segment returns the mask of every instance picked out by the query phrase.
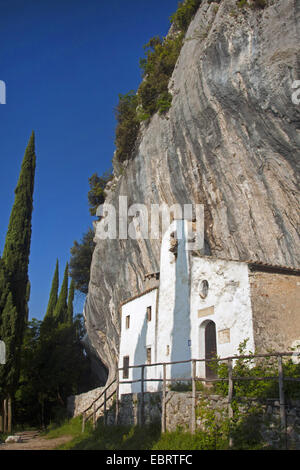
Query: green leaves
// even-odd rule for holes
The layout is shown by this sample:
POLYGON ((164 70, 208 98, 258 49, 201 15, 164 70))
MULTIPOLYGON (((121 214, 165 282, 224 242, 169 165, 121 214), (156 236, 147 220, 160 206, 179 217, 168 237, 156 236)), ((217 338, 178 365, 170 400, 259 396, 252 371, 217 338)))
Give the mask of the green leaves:
POLYGON ((60 292, 54 311, 53 316, 58 324, 67 322, 67 313, 68 307, 67 303, 68 295, 68 286, 69 266, 67 262, 64 273, 64 276, 60 292))
POLYGON ((117 159, 121 162, 132 158, 140 126, 140 122, 146 121, 157 112, 161 115, 165 114, 170 108, 172 103, 172 96, 168 90, 169 80, 172 75, 183 44, 184 36, 190 22, 202 1, 200 0, 188 0, 180 3, 177 12, 171 17, 171 21, 174 22, 178 30, 175 36, 162 39, 158 36, 153 36, 144 47, 145 53, 145 57, 141 58, 139 64, 142 71, 143 80, 137 92, 131 91, 124 95, 119 95, 119 101, 116 111, 116 115, 117 125, 115 142, 117 159))
POLYGON ((116 148, 116 156, 120 162, 130 159, 134 148, 140 125, 137 115, 138 98, 134 91, 131 91, 124 95, 119 94, 119 102, 116 108, 115 112, 117 123, 115 142, 116 148))
POLYGON ((75 241, 71 249, 70 270, 70 275, 74 281, 75 285, 75 289, 87 295, 90 276, 90 268, 95 244, 93 240, 94 238, 94 232, 90 227, 87 232, 83 236, 81 242, 75 241))
POLYGON ((182 32, 186 32, 190 23, 202 2, 202 0, 186 0, 179 3, 179 6, 176 12, 172 15, 170 19, 173 24, 182 32))
POLYGON ((96 211, 98 206, 104 203, 105 197, 105 192, 104 190, 107 183, 112 179, 112 175, 110 172, 106 172, 100 178, 97 173, 94 173, 89 179, 90 190, 88 193, 88 201, 90 208, 90 214, 95 217, 96 211))
POLYGON ((53 316, 55 307, 56 307, 57 302, 58 298, 59 278, 59 265, 58 260, 57 260, 53 279, 47 308, 45 318, 49 316, 53 316))
POLYGON ((81 341, 83 334, 82 330, 81 319, 75 318, 73 324, 65 323, 57 325, 41 333, 42 322, 33 319, 26 328, 22 350, 21 379, 16 395, 16 416, 19 424, 24 423, 34 425, 44 425, 57 418, 56 413, 65 409, 67 397, 81 391, 83 386, 93 388, 94 384, 89 383, 90 369, 90 362, 83 352, 81 341))
POLYGON ((10 217, 0 269, 0 338, 5 341, 7 349, 7 364, 1 368, 1 374, 0 381, 3 393, 13 394, 19 375, 20 351, 24 329, 28 314, 28 305, 30 290, 30 285, 28 277, 28 271, 31 237, 31 221, 33 206, 33 196, 36 162, 34 133, 32 131, 24 156, 17 186, 15 190, 15 198, 10 217))
POLYGON ((72 278, 69 290, 68 298, 67 311, 67 319, 66 319, 68 324, 72 324, 73 318, 73 305, 75 290, 75 283, 73 279, 72 278))

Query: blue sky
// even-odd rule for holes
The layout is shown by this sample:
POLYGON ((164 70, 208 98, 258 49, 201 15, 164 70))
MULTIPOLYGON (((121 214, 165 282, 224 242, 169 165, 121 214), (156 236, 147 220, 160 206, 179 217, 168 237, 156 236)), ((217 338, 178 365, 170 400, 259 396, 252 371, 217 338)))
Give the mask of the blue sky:
MULTIPOLYGON (((178 0, 0 0, 0 79, 6 83, 6 105, 0 105, 0 221, 0 250, 2 251, 22 159, 31 131, 35 130, 37 160, 36 181, 34 197, 33 230, 29 274, 31 283, 30 318, 43 318, 45 312, 56 259, 60 261, 60 282, 74 240, 79 240, 92 222, 87 205, 88 179, 95 171, 100 175, 110 168, 114 149, 115 120, 114 109, 118 101, 118 94, 137 88, 141 80, 139 60, 143 55, 143 46, 153 35, 165 36, 168 30, 170 16, 177 8, 178 0)), ((77 299, 75 303, 75 313, 81 312, 82 300, 77 299)))

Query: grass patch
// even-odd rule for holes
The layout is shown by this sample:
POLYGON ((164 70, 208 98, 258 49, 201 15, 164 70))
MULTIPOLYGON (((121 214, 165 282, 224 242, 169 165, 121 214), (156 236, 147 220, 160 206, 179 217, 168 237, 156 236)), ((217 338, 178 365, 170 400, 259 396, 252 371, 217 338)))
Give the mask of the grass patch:
POLYGON ((81 432, 82 428, 82 420, 81 415, 77 417, 70 420, 65 421, 60 425, 54 424, 50 424, 47 429, 43 434, 45 438, 51 439, 61 437, 67 435, 73 436, 75 439, 79 436, 84 437, 90 434, 92 430, 91 422, 86 423, 85 430, 84 434, 81 432))
POLYGON ((66 435, 74 436, 72 440, 65 444, 61 445, 58 449, 63 450, 150 450, 160 437, 160 425, 151 425, 142 427, 134 426, 105 426, 100 422, 94 431, 89 421, 86 425, 85 432, 81 433, 81 418, 79 417, 66 422, 62 425, 47 432, 45 436, 50 439, 60 437, 66 435))
POLYGON ((58 447, 59 450, 212 450, 227 447, 227 440, 212 438, 211 433, 203 431, 199 431, 194 435, 180 428, 173 432, 169 432, 161 434, 160 424, 154 424, 142 427, 136 426, 105 426, 99 422, 95 430, 92 429, 91 423, 88 423, 84 433, 81 432, 81 418, 79 417, 71 420, 58 427, 49 430, 44 436, 50 439, 57 438, 66 435, 74 436, 72 440, 58 447))

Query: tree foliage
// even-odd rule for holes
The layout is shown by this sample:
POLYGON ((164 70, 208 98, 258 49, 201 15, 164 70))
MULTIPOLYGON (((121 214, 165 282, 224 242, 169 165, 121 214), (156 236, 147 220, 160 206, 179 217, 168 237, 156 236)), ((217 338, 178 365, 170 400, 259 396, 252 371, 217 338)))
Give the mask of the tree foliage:
POLYGON ((168 110, 171 105, 172 97, 168 90, 168 85, 181 49, 184 35, 180 33, 173 38, 166 38, 162 40, 158 37, 153 37, 144 47, 146 57, 140 61, 140 65, 144 79, 138 90, 139 103, 146 116, 151 117, 154 113, 158 112, 162 114, 168 110))
POLYGON ((73 279, 72 279, 70 284, 68 296, 67 311, 67 323, 70 324, 73 322, 73 306, 75 291, 75 283, 73 279))
POLYGON ((182 32, 186 32, 190 23, 202 2, 202 0, 186 0, 179 3, 177 11, 172 15, 170 19, 173 24, 182 32))
POLYGON ((90 276, 90 268, 95 244, 93 240, 94 238, 94 232, 90 227, 87 232, 83 236, 80 242, 74 241, 73 247, 71 248, 70 271, 70 276, 74 281, 74 285, 75 289, 87 295, 90 276))
POLYGON ((65 416, 67 397, 73 394, 82 393, 97 385, 91 377, 90 362, 84 352, 81 340, 84 333, 81 317, 76 317, 73 323, 62 323, 51 328, 41 334, 41 322, 34 319, 27 326, 22 349, 22 362, 20 384, 16 394, 16 415, 18 423, 22 424, 44 426, 65 416))
POLYGON ((119 94, 119 101, 115 111, 115 114, 117 122, 115 142, 116 146, 116 156, 120 162, 127 160, 129 160, 134 149, 140 126, 137 114, 138 99, 134 91, 131 91, 125 95, 119 94))
POLYGON ((111 172, 105 172, 100 178, 97 173, 94 173, 89 179, 90 191, 89 189, 88 196, 89 210, 91 215, 94 216, 96 215, 96 211, 98 206, 104 203, 105 197, 106 196, 104 190, 107 183, 111 180, 112 176, 111 172))
POLYGON ((69 269, 69 265, 67 261, 65 269, 63 280, 59 296, 53 313, 53 316, 57 324, 66 322, 67 320, 68 302, 68 283, 69 269))
POLYGON ((46 313, 45 318, 48 317, 53 316, 54 312, 57 302, 58 298, 59 280, 59 264, 58 260, 57 260, 54 274, 51 287, 49 299, 46 313))
POLYGON ((146 121, 157 112, 163 114, 167 112, 171 106, 172 102, 172 96, 168 89, 169 81, 173 72, 183 44, 184 36, 191 21, 201 3, 201 0, 188 0, 180 2, 177 10, 170 19, 177 30, 176 34, 162 39, 157 36, 150 39, 148 43, 144 46, 145 56, 140 61, 140 65, 142 72, 143 80, 137 92, 131 91, 124 95, 119 95, 119 101, 116 111, 116 118, 117 122, 115 143, 116 145, 116 156, 120 162, 131 159, 133 155, 141 121, 146 121))
POLYGON ((0 369, 0 380, 2 397, 6 394, 13 395, 18 381, 20 361, 20 351, 24 330, 28 315, 28 304, 30 292, 30 285, 28 277, 28 269, 32 229, 31 224, 33 205, 34 182, 36 162, 34 133, 32 133, 24 155, 18 182, 15 191, 15 198, 10 217, 0 269, 0 338, 6 343, 7 364, 0 369))

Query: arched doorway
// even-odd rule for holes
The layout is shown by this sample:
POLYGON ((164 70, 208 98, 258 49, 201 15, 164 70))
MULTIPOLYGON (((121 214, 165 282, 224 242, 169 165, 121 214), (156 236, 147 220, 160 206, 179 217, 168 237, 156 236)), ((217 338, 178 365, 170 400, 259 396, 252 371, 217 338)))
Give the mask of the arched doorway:
MULTIPOLYGON (((212 359, 216 357, 217 353, 216 329, 216 324, 212 321, 208 321, 205 326, 205 359, 212 359)), ((211 379, 216 378, 216 374, 212 367, 211 363, 207 362, 205 368, 205 374, 206 378, 211 379)))

